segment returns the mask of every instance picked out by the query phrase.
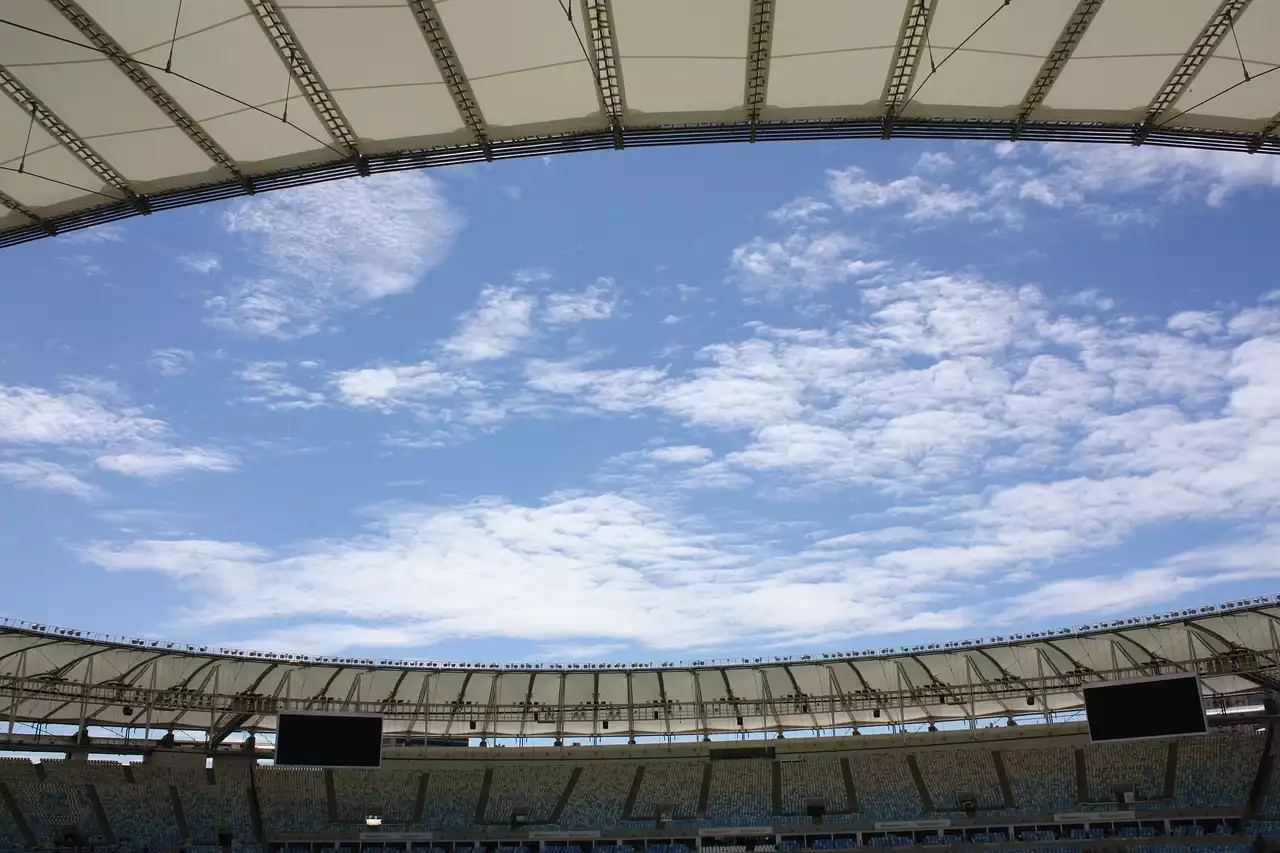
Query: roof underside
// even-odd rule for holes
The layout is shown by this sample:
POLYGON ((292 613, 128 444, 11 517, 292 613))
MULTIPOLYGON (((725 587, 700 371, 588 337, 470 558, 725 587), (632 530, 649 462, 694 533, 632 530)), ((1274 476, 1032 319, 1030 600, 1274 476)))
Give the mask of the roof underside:
POLYGON ((892 136, 1105 141, 1280 152, 1280 0, 698 0, 199 0, 5 0, 0 11, 0 200, 0 246, 141 213, 314 181, 409 168, 563 151, 714 141, 892 136))
POLYGON ((1083 684, 1181 672, 1199 673, 1206 696, 1234 704, 1280 684, 1280 604, 1270 599, 1267 604, 1156 621, 1127 620, 1077 633, 1048 632, 1002 644, 894 650, 890 654, 761 663, 591 670, 443 669, 385 661, 301 662, 273 654, 254 659, 186 650, 182 645, 138 641, 134 646, 75 636, 63 629, 0 628, 0 709, 7 720, 209 730, 222 736, 234 729, 271 730, 280 710, 383 713, 386 734, 527 737, 690 734, 713 732, 829 729, 1080 710, 1083 684))

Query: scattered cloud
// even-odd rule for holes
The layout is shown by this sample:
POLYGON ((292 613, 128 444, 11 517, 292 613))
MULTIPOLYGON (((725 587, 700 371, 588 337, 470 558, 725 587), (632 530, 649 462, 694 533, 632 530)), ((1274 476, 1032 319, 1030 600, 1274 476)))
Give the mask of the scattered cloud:
POLYGON ((771 212, 769 217, 776 221, 787 224, 809 224, 824 223, 828 220, 823 214, 833 209, 831 205, 821 200, 806 196, 792 200, 771 212))
POLYGON ((654 449, 647 453, 648 457, 661 462, 677 464, 706 462, 715 455, 707 448, 696 445, 674 445, 654 449))
POLYGON ((147 363, 164 377, 174 377, 184 374, 194 363, 194 353, 189 350, 174 348, 153 350, 147 363))
POLYGON ((221 259, 217 254, 210 252, 201 252, 184 255, 179 258, 180 263, 189 270, 203 275, 207 275, 220 269, 221 265, 221 259))
POLYGON ((239 460, 227 452, 214 448, 187 447, 183 448, 161 448, 131 452, 108 454, 97 457, 96 464, 104 470, 127 476, 148 479, 161 479, 193 471, 214 472, 229 472, 239 467, 239 460))
MULTIPOLYGON (((270 409, 281 411, 316 408, 325 404, 325 396, 322 392, 308 390, 287 379, 289 364, 283 361, 261 361, 248 363, 237 374, 239 379, 251 386, 251 391, 241 399, 245 402, 260 404, 270 409)), ((300 362, 298 367, 312 371, 321 365, 311 362, 300 362)))
POLYGON ((834 170, 828 173, 828 192, 835 203, 846 212, 900 205, 904 207, 906 220, 920 222, 943 219, 971 213, 983 207, 982 195, 969 190, 953 188, 945 184, 931 185, 919 176, 914 175, 882 183, 872 179, 860 167, 850 167, 842 170, 834 170))
POLYGON ((327 183, 259 196, 235 204, 225 216, 226 229, 255 243, 253 256, 260 259, 261 273, 238 281, 228 291, 209 300, 210 322, 221 328, 255 336, 289 339, 319 332, 334 313, 410 291, 446 256, 464 222, 443 196, 436 181, 423 173, 396 173, 359 181, 327 183))
POLYGON ((868 278, 888 267, 889 263, 883 260, 868 260, 862 257, 866 249, 861 241, 846 234, 835 232, 813 235, 797 232, 779 241, 758 237, 734 249, 730 258, 730 268, 734 277, 743 288, 750 291, 762 291, 774 297, 790 292, 812 293, 820 291, 831 285, 868 278))
POLYGON ((446 353, 465 362, 478 362, 500 359, 519 351, 536 336, 532 321, 537 299, 518 288, 488 286, 482 290, 475 307, 460 319, 458 329, 452 337, 442 343, 442 348, 446 353))
POLYGON ((104 497, 104 492, 99 487, 84 480, 65 466, 45 460, 37 459, 20 459, 16 460, 0 460, 0 479, 20 488, 68 495, 87 501, 94 501, 104 497))
POLYGON ((546 297, 541 320, 550 326, 561 326, 575 324, 587 321, 609 319, 617 308, 618 296, 612 279, 601 278, 579 293, 552 293, 546 297))

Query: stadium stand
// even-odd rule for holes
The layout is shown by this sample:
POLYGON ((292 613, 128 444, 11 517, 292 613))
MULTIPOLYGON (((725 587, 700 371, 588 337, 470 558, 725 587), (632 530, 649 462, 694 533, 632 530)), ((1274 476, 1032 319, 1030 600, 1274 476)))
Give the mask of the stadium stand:
POLYGON ((849 811, 848 798, 838 758, 831 755, 806 755, 799 761, 784 762, 780 764, 782 813, 788 815, 805 815, 807 798, 820 797, 824 799, 826 812, 841 813, 849 811))
POLYGON ((456 829, 472 826, 485 774, 483 769, 439 769, 432 765, 427 771, 428 779, 422 824, 425 829, 456 829))
POLYGON ((1240 807, 1246 804, 1265 743, 1265 737, 1260 735, 1210 735, 1179 739, 1177 775, 1174 800, 1179 806, 1240 807))
POLYGON ((635 776, 636 763, 605 761, 583 765, 581 774, 558 822, 560 826, 570 829, 613 828, 622 820, 627 798, 635 776))
POLYGON ((707 818, 714 824, 725 826, 748 826, 767 825, 771 823, 770 791, 771 787, 770 762, 765 759, 754 758, 748 759, 713 761, 707 818))
POLYGON ((569 782, 573 768, 564 762, 506 764, 494 768, 485 817, 491 823, 510 823, 516 809, 526 809, 526 822, 533 824, 549 823, 552 812, 569 782))
POLYGON ((1137 801, 1156 801, 1162 798, 1169 747, 1168 741, 1154 740, 1120 743, 1091 744, 1085 748, 1086 774, 1090 803, 1110 803, 1115 801, 1115 787, 1133 784, 1137 801))
POLYGON ((670 759, 650 762, 645 765, 643 781, 632 810, 632 817, 645 818, 653 816, 660 805, 672 805, 675 817, 690 818, 696 815, 704 762, 695 760, 670 759))
POLYGON ((935 810, 941 812, 961 811, 960 794, 971 794, 976 800, 977 807, 986 811, 1004 808, 1004 801, 990 750, 984 749, 921 750, 916 757, 924 781, 933 801, 935 810))
POLYGON ((273 767, 259 767, 256 771, 256 788, 264 829, 269 832, 295 833, 323 831, 329 823, 323 770, 309 768, 273 767))
POLYGON ((1074 751, 1066 746, 1045 748, 1007 749, 1001 753, 1016 808, 1029 812, 1051 813, 1071 811, 1077 803, 1077 793, 1073 770, 1074 751))
POLYGON ((135 780, 164 782, 177 788, 191 842, 195 846, 209 846, 218 845, 218 832, 230 832, 235 846, 251 846, 253 842, 252 822, 249 809, 250 787, 250 770, 246 767, 224 766, 215 773, 196 767, 148 767, 144 765, 134 769, 135 780))
POLYGON ((399 770, 339 769, 332 771, 339 821, 361 822, 370 814, 379 815, 385 823, 410 824, 418 795, 421 775, 418 771, 399 770))
POLYGON ((866 818, 874 820, 916 820, 925 816, 918 791, 914 784, 905 753, 898 751, 873 752, 868 751, 850 754, 849 766, 858 796, 860 811, 866 818))

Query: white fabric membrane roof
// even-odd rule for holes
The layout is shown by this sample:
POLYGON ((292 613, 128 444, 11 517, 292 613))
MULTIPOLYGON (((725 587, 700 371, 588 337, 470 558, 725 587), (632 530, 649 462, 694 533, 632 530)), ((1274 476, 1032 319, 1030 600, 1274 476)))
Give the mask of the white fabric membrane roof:
POLYGON ((280 710, 383 713, 386 735, 540 737, 653 735, 827 729, 1075 711, 1083 708, 1081 685, 1185 672, 1198 673, 1207 701, 1236 705, 1280 686, 1280 596, 1264 596, 1175 612, 1008 636, 904 647, 771 658, 629 664, 471 664, 310 656, 214 648, 146 639, 92 635, 71 629, 7 621, 0 625, 0 707, 11 720, 207 730, 223 736, 233 729, 271 730, 280 710))
POLYGON ((0 245, 152 211, 303 183, 384 171, 553 152, 706 141, 830 138, 928 137, 1106 141, 1280 153, 1280 0, 185 0, 5 0, 0 5, 0 201, 0 245))

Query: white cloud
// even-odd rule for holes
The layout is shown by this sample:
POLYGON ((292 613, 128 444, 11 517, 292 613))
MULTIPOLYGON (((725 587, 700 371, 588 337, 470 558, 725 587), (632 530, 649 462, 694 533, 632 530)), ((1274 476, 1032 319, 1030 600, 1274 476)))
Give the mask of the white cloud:
MULTIPOLYGON (((325 404, 325 397, 321 392, 308 390, 287 379, 288 363, 283 361, 261 361, 248 363, 238 373, 238 378, 252 386, 252 391, 241 399, 245 402, 256 403, 277 411, 315 408, 325 404)), ((305 369, 316 369, 320 364, 312 362, 300 362, 299 367, 305 369)))
POLYGON ((174 348, 153 350, 147 363, 164 377, 175 377, 187 372, 194 362, 194 354, 189 350, 174 348))
POLYGON ((587 321, 608 319, 616 311, 618 298, 612 279, 601 278, 579 293, 552 293, 546 297, 542 315, 543 322, 553 326, 571 325, 587 321))
POLYGON ((926 151, 916 160, 915 171, 936 172, 947 171, 956 165, 954 160, 945 152, 937 151, 926 151))
POLYGON ((251 257, 260 262, 265 274, 243 280, 208 302, 214 325, 251 335, 289 339, 319 331, 335 312, 407 292, 446 256, 463 221, 445 200, 433 178, 420 173, 400 173, 351 182, 328 183, 255 197, 236 204, 224 218, 229 232, 249 236, 254 244, 251 257))
POLYGON ((828 173, 828 192, 837 205, 846 212, 880 208, 892 205, 903 205, 906 209, 905 218, 915 221, 926 221, 950 218, 980 210, 983 202, 981 195, 972 191, 952 188, 945 184, 933 186, 918 176, 911 176, 883 183, 870 179, 862 168, 850 167, 843 170, 833 170, 828 173))
POLYGON ((706 462, 715 455, 707 448, 696 445, 673 445, 650 450, 647 454, 649 458, 661 462, 677 464, 706 462))
POLYGON ((831 285, 867 278, 888 267, 888 262, 881 260, 867 260, 859 256, 866 250, 860 241, 848 235, 836 232, 814 235, 797 232, 779 241, 758 237, 734 249, 730 258, 730 267, 737 281, 747 290, 763 291, 775 297, 791 291, 818 292, 831 285))
POLYGON ((187 447, 183 448, 159 448, 129 452, 105 454, 96 458, 95 463, 104 470, 127 476, 149 479, 161 479, 193 471, 214 472, 229 472, 239 467, 239 460, 232 455, 216 448, 187 447))
POLYGON ((821 200, 810 197, 801 197, 788 202, 770 213, 770 217, 776 221, 787 224, 798 223, 804 224, 811 223, 822 223, 828 221, 822 214, 833 209, 831 205, 821 200))
POLYGON ((169 430, 165 422, 148 417, 139 409, 127 407, 114 407, 106 401, 79 391, 62 394, 53 393, 34 387, 0 385, 0 443, 67 445, 87 445, 154 441, 164 436, 169 430))
MULTIPOLYGON (((276 553, 252 544, 198 540, 142 540, 125 544, 95 543, 80 550, 83 559, 111 570, 163 572, 185 584, 196 607, 195 622, 224 625, 270 619, 269 645, 321 639, 320 632, 304 627, 301 634, 278 635, 279 623, 298 618, 326 628, 321 647, 334 649, 371 642, 418 647, 444 637, 511 637, 565 643, 627 641, 663 650, 717 642, 755 641, 826 630, 857 632, 857 626, 898 619, 903 610, 889 598, 891 578, 865 577, 857 587, 838 580, 797 585, 771 568, 768 548, 741 548, 729 537, 705 532, 655 506, 609 493, 526 506, 487 499, 452 508, 404 507, 388 511, 367 534, 344 540, 328 540, 276 553)), ((928 622, 930 615, 917 613, 908 618, 928 622)))
POLYGON ((522 349, 535 335, 532 320, 537 299, 517 288, 488 286, 481 291, 475 307, 460 318, 458 329, 452 337, 442 343, 442 350, 465 362, 479 362, 501 359, 522 349))
POLYGON ((18 487, 28 489, 69 495, 87 501, 99 500, 104 494, 98 486, 84 480, 66 467, 57 463, 38 459, 20 459, 9 461, 0 461, 0 478, 18 487))
POLYGON ((353 407, 365 407, 386 410, 412 403, 433 399, 453 397, 461 391, 479 389, 478 383, 442 368, 433 362, 427 361, 416 364, 384 365, 337 372, 332 375, 331 383, 340 402, 353 407))
POLYGON ((204 252, 185 255, 179 258, 180 262, 188 269, 203 275, 217 271, 221 266, 221 261, 217 254, 210 252, 204 252))

